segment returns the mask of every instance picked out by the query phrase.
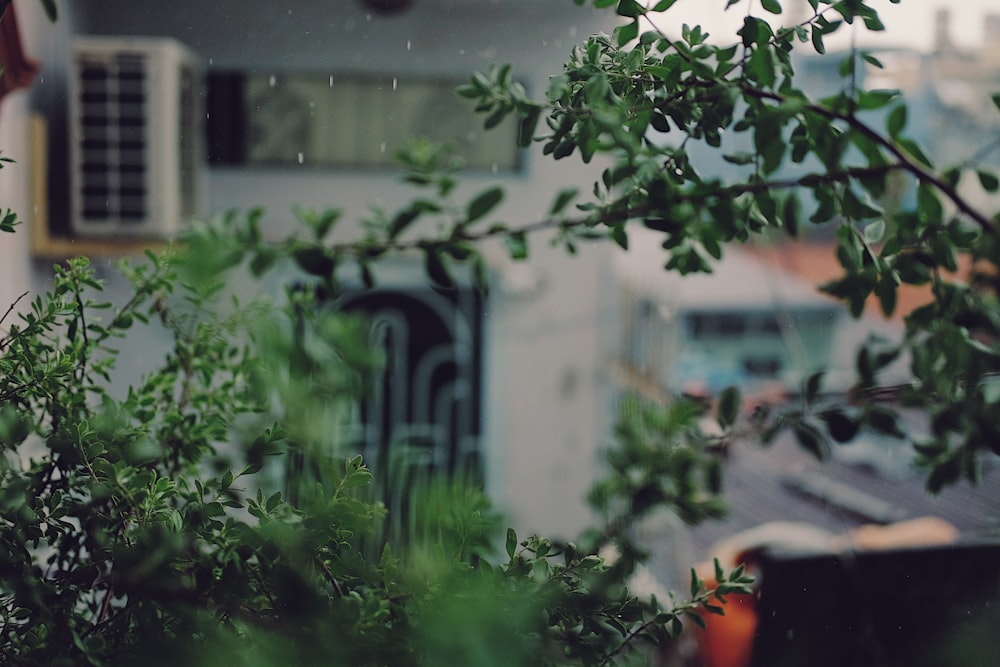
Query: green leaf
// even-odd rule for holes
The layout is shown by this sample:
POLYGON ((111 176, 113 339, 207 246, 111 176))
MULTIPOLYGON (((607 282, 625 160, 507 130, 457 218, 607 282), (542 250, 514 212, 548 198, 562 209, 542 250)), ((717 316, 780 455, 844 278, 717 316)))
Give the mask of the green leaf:
POLYGON ((578 194, 578 189, 573 187, 562 189, 558 192, 548 213, 553 216, 557 215, 563 211, 566 207, 578 194))
POLYGON ((626 232, 624 223, 620 223, 612 227, 609 234, 616 244, 625 250, 628 250, 628 237, 626 232))
POLYGON ((646 10, 637 0, 618 0, 618 5, 616 11, 617 14, 624 17, 635 18, 644 14, 646 10))
POLYGON ((877 89, 868 91, 859 91, 856 100, 856 105, 858 109, 865 110, 873 110, 882 108, 900 96, 899 90, 889 90, 877 89))
POLYGON ((779 0, 761 0, 761 5, 763 9, 773 14, 777 15, 781 14, 782 10, 779 0))
POLYGON ((874 32, 884 31, 885 27, 874 10, 867 7, 862 7, 861 15, 866 28, 874 32))
POLYGON ((928 224, 934 225, 943 223, 944 210, 936 191, 930 184, 923 182, 919 184, 917 194, 918 208, 917 210, 920 220, 928 224))
POLYGON ((897 139, 905 127, 907 122, 908 110, 906 104, 899 104, 890 111, 887 118, 887 131, 892 139, 897 139))
POLYGON ((869 53, 862 53, 861 56, 863 60, 878 69, 884 69, 883 63, 877 58, 869 53))
POLYGON ((420 208, 413 206, 409 206, 396 214, 390 223, 388 231, 389 237, 394 239, 407 229, 411 224, 417 220, 422 213, 420 208))
POLYGON ((375 287, 376 283, 373 273, 370 266, 367 262, 359 262, 358 265, 359 273, 362 283, 366 289, 372 289, 375 287))
POLYGON ((814 403, 818 397, 821 388, 824 375, 824 371, 819 371, 810 375, 805 381, 803 387, 803 399, 806 405, 810 405, 814 403))
POLYGON ((995 173, 981 169, 978 169, 976 173, 980 183, 984 190, 990 193, 998 192, 997 191, 1000 187, 1000 180, 995 173))
POLYGON ((505 241, 512 260, 519 261, 527 259, 528 253, 527 239, 525 233, 521 231, 510 232, 505 238, 505 241))
POLYGON ((933 163, 917 143, 909 139, 900 137, 896 139, 898 145, 913 157, 924 165, 933 168, 933 163))
POLYGON ((509 558, 513 559, 518 542, 516 533, 513 528, 507 528, 506 539, 506 552, 509 558))
POLYGON ((436 286, 446 289, 453 289, 455 286, 455 282, 448 271, 440 254, 434 249, 429 248, 425 250, 425 268, 427 276, 436 286))
POLYGON ((801 214, 799 197, 793 192, 787 196, 783 207, 782 218, 782 224, 786 234, 792 238, 797 238, 799 229, 799 221, 801 214))
POLYGON ((792 425, 792 430, 797 441, 802 448, 814 455, 817 459, 822 461, 828 459, 830 452, 830 447, 823 433, 814 425, 804 421, 799 421, 792 425))
POLYGON ((490 281, 488 268, 481 254, 477 253, 473 259, 472 264, 472 274, 473 284, 475 288, 480 294, 487 295, 489 291, 489 287, 490 281))
MULTIPOLYGON (((752 54, 747 63, 746 70, 750 75, 764 87, 773 87, 776 81, 775 66, 772 53, 770 49, 767 45, 761 45, 754 49, 752 54)), ((776 137, 780 141, 781 137, 776 137)))
POLYGON ((755 157, 753 153, 747 152, 739 152, 731 154, 725 154, 721 157, 727 162, 738 165, 743 165, 752 164, 755 157))
POLYGON ((219 502, 212 502, 204 505, 203 509, 206 516, 211 517, 221 516, 225 514, 223 505, 219 502))
POLYGON ((826 424, 828 433, 835 442, 840 443, 847 443, 854 439, 860 429, 860 425, 857 420, 852 418, 840 409, 830 409, 819 413, 818 416, 826 424))
POLYGON ((470 202, 467 207, 466 222, 470 223, 482 218, 491 212, 502 201, 504 194, 503 187, 495 186, 480 193, 474 198, 470 202))
POLYGON ((540 106, 534 105, 522 116, 518 126, 518 145, 523 148, 531 145, 541 114, 542 110, 540 106))
POLYGON ((721 583, 726 581, 725 573, 720 562, 718 558, 713 558, 713 566, 715 579, 717 583, 721 583))
POLYGON ((510 111, 508 108, 501 106, 491 113, 484 122, 484 129, 491 129, 499 125, 509 115, 510 111))
POLYGON ((293 258, 299 267, 308 274, 320 277, 326 277, 331 275, 336 266, 335 260, 327 254, 326 250, 318 246, 308 246, 296 249, 293 253, 293 258))
POLYGON ((478 87, 472 84, 464 84, 457 87, 455 91, 460 97, 471 99, 479 98, 483 92, 478 87))
POLYGON ((617 45, 620 47, 624 46, 638 37, 639 29, 638 19, 625 25, 615 28, 614 33, 617 45))
POLYGON ((45 13, 50 22, 55 22, 58 17, 58 12, 55 0, 40 0, 45 13))
POLYGON ((886 229, 885 219, 881 218, 869 224, 864 228, 863 235, 866 242, 870 244, 876 244, 880 242, 884 236, 886 229))
POLYGON ((816 52, 821 55, 825 54, 825 46, 823 42, 823 31, 818 26, 814 24, 811 31, 811 41, 816 52))
POLYGON ((864 421, 867 426, 877 433, 899 438, 905 436, 905 432, 899 427, 897 415, 890 409, 878 406, 871 406, 864 415, 864 421))
POLYGON ((717 419, 720 425, 726 430, 735 423, 740 408, 741 398, 738 388, 733 385, 724 389, 721 393, 718 402, 717 415, 717 419))
POLYGON ((879 282, 876 288, 875 292, 880 304, 883 314, 887 317, 891 317, 895 310, 897 302, 897 286, 893 280, 883 277, 879 282))
POLYGON ((703 630, 707 628, 707 624, 704 618, 699 614, 695 612, 691 611, 685 611, 685 615, 703 630))
POLYGON ((993 102, 996 107, 1000 110, 1000 93, 996 93, 991 96, 993 102))
POLYGON ((960 451, 953 452, 945 459, 936 463, 929 474, 927 481, 927 488, 930 493, 935 494, 942 490, 944 486, 957 482, 961 476, 961 461, 959 456, 960 451))

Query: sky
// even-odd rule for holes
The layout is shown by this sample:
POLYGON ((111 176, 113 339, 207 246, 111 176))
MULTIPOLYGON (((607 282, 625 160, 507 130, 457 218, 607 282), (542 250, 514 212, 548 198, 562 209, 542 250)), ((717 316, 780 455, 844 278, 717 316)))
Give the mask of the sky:
MULTIPOLYGON (((887 30, 880 34, 867 33, 858 35, 858 43, 871 46, 907 46, 924 50, 932 49, 934 14, 940 8, 949 8, 952 15, 952 41, 958 46, 976 47, 982 44, 983 18, 986 13, 1000 14, 1000 0, 903 0, 897 5, 887 0, 871 0, 871 5, 877 9, 887 30)), ((667 14, 675 21, 701 25, 710 32, 731 33, 741 25, 748 1, 756 3, 755 13, 761 13, 758 0, 743 0, 727 11, 721 10, 725 5, 724 0, 679 0, 667 14)), ((845 30, 840 43, 833 40, 828 42, 831 47, 847 47, 850 39, 845 30)), ((805 3, 805 0, 783 0, 786 7, 794 3, 805 3)))

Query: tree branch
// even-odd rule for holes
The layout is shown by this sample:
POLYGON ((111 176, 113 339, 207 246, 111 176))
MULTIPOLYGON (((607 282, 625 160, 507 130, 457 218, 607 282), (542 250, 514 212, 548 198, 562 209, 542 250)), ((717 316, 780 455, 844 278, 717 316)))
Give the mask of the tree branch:
MULTIPOLYGON (((844 114, 815 103, 807 103, 805 109, 830 120, 839 120, 847 123, 854 129, 889 152, 898 160, 901 167, 922 181, 926 182, 951 200, 958 210, 976 223, 983 231, 993 234, 997 234, 997 228, 985 215, 974 207, 952 187, 939 177, 917 163, 897 145, 876 131, 852 114, 844 114)), ((741 83, 740 89, 744 94, 759 99, 765 99, 781 103, 791 101, 787 97, 778 93, 761 90, 741 83)))
MULTIPOLYGON (((602 224, 609 226, 635 219, 645 218, 656 214, 663 206, 648 205, 608 209, 597 215, 566 219, 549 218, 514 227, 494 226, 474 232, 459 230, 445 238, 420 238, 404 241, 389 240, 366 243, 362 241, 344 242, 329 246, 334 253, 353 254, 363 251, 388 252, 400 252, 441 248, 457 242, 477 242, 496 237, 501 237, 511 234, 528 234, 557 229, 564 230, 595 226, 602 224)), ((799 178, 736 184, 707 191, 689 192, 677 192, 669 200, 670 204, 700 202, 712 199, 733 199, 746 194, 754 194, 768 191, 807 187, 806 178, 811 186, 817 178, 821 181, 836 182, 882 175, 899 170, 910 170, 910 164, 901 162, 871 167, 854 167, 819 175, 811 175, 799 178)))

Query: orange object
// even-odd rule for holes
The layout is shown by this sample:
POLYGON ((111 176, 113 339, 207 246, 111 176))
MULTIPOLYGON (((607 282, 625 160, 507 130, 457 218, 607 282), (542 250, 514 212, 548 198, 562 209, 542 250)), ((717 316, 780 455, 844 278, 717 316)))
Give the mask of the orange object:
MULTIPOLYGON (((731 594, 726 596, 727 604, 723 605, 725 610, 725 616, 702 613, 706 625, 705 629, 698 629, 696 635, 698 651, 703 667, 750 667, 754 638, 758 623, 756 600, 756 594, 746 595, 731 594)), ((714 590, 716 583, 714 579, 706 579, 705 583, 709 590, 714 590)))
MULTIPOLYGON (((742 563, 752 570, 756 555, 766 548, 783 543, 787 546, 796 544, 814 551, 818 549, 830 553, 842 551, 876 551, 881 549, 908 548, 948 544, 956 541, 959 536, 958 530, 948 522, 936 517, 921 517, 883 526, 865 524, 841 536, 826 535, 817 529, 801 524, 777 522, 762 525, 737 534, 715 546, 712 551, 724 566, 733 567, 742 563)), ((748 595, 728 594, 723 616, 701 612, 706 629, 696 629, 695 638, 702 667, 750 667, 755 636, 758 626, 757 603, 759 592, 748 595)), ((713 565, 703 565, 697 568, 709 591, 717 587, 713 565)))

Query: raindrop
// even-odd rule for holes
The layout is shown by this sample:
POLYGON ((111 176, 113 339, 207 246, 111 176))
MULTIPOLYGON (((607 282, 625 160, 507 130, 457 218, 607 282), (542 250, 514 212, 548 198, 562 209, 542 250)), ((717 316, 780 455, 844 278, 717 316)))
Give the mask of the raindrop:
POLYGON ((406 45, 406 50, 409 51, 411 50, 411 41, 409 40, 407 40, 406 45))
POLYGON ((334 84, 334 77, 331 75, 329 78, 329 86, 332 88, 334 84))
POLYGON ((208 62, 209 66, 213 65, 214 63, 214 58, 209 57, 208 62))
POLYGON ((386 144, 384 141, 380 143, 379 150, 380 153, 383 154, 386 152, 386 144))
POLYGON ((271 75, 269 78, 269 86, 273 88, 274 87, 276 86, 277 80, 275 75, 271 75))
POLYGON ((367 22, 370 22, 372 18, 371 14, 366 14, 366 18, 365 16, 367 22))
POLYGON ((494 162, 491 166, 491 173, 493 174, 497 174, 498 172, 498 164, 494 162))
POLYGON ((304 155, 301 151, 297 155, 297 160, 299 164, 303 164, 304 162, 304 155))
POLYGON ((569 36, 572 37, 576 37, 578 32, 577 27, 575 26, 571 26, 568 31, 569 36))

